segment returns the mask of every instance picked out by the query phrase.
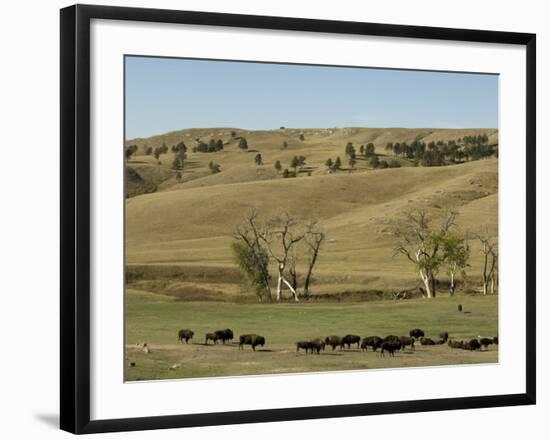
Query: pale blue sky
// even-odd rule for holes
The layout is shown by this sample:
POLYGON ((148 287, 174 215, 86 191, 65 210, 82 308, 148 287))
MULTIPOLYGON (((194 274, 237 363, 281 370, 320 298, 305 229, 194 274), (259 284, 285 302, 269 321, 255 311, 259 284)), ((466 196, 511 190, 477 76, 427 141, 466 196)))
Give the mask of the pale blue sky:
POLYGON ((494 75, 355 68, 233 62, 140 57, 126 57, 126 138, 145 137, 185 128, 230 127, 249 129, 275 129, 281 126, 306 128, 359 126, 366 127, 498 128, 498 76, 494 75))

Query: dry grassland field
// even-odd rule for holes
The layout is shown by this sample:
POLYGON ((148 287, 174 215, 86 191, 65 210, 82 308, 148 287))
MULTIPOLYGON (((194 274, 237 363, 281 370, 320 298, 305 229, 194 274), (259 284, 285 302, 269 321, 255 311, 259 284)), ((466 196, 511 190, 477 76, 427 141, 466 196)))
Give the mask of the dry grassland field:
POLYGON ((151 137, 127 139, 125 223, 126 261, 125 322, 125 379, 129 381, 181 378, 486 363, 498 362, 498 307, 498 129, 305 128, 279 128, 271 130, 245 130, 237 128, 185 129, 151 137), (421 344, 422 336, 415 336, 415 348, 390 345, 362 350, 360 345, 330 347, 310 342, 330 336, 410 336, 409 331, 419 327, 435 345, 421 344), (424 145, 425 150, 443 151, 434 164, 386 145, 390 144, 424 145), (205 334, 228 328, 234 333, 231 340, 205 343, 205 334), (239 347, 239 335, 256 334, 265 337, 264 345, 239 347), (449 342, 470 341, 491 340, 487 347, 451 348, 449 342), (189 342, 178 343, 178 330, 189 329, 195 333, 189 342), (276 298, 279 280, 278 259, 283 260, 280 301, 276 298), (181 167, 175 161, 182 141, 186 146, 181 167), (254 236, 254 230, 261 237, 248 248, 242 238, 254 236), (316 239, 322 235, 315 262, 311 264, 316 239), (201 147, 223 145, 213 152, 199 152, 201 147), (477 147, 491 152, 480 157, 471 152, 477 147), (311 343, 297 352, 296 342, 311 343), (340 158, 340 168, 326 162, 340 158), (455 280, 454 294, 450 294, 452 272, 455 280), (448 149, 471 153, 451 155, 448 149), (427 256, 417 260, 421 246, 427 256), (424 242, 419 245, 418 233, 424 234, 424 242), (234 248, 240 245, 240 260, 234 248), (285 282, 295 287, 295 296, 285 282))

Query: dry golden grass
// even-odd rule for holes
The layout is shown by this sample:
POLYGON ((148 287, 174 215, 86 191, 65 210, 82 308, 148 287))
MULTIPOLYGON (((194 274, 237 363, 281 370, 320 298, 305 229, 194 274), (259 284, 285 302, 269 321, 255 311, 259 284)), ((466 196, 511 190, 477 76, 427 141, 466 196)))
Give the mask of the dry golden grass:
MULTIPOLYGON (((316 270, 315 292, 324 293, 339 290, 357 290, 405 288, 415 283, 416 277, 409 264, 401 258, 393 258, 392 243, 384 231, 388 221, 405 210, 421 207, 430 208, 436 216, 451 207, 461 212, 458 221, 463 231, 477 232, 486 225, 494 237, 497 233, 498 160, 490 159, 452 166, 426 168, 407 166, 396 169, 373 170, 361 159, 355 169, 328 175, 324 166, 325 159, 339 155, 344 160, 344 146, 350 140, 357 147, 374 139, 380 153, 391 133, 398 140, 410 140, 425 134, 424 139, 447 140, 492 130, 402 130, 350 129, 347 138, 341 130, 331 135, 323 135, 324 130, 312 131, 305 130, 305 141, 301 142, 286 131, 257 132, 246 134, 250 148, 263 154, 264 166, 256 166, 253 161, 255 153, 238 151, 236 140, 219 153, 189 153, 182 184, 169 179, 159 186, 159 192, 131 198, 126 203, 126 228, 127 262, 131 264, 166 264, 228 267, 233 265, 229 246, 233 229, 251 207, 255 207, 268 217, 285 210, 298 217, 319 219, 328 234, 316 270), (304 155, 312 176, 302 173, 298 178, 283 179, 273 168, 274 160, 280 160, 286 168, 294 155, 304 155), (222 165, 222 173, 210 174, 208 168, 210 159, 222 165), (283 138, 290 138, 288 150, 281 150, 283 138)), ((475 280, 479 278, 481 255, 475 241, 472 245, 470 277, 475 280)), ((154 158, 139 156, 129 163, 147 162, 158 171, 154 158)), ((171 153, 160 157, 164 167, 171 162, 171 153)), ((183 137, 163 137, 168 144, 183 137)), ((218 130, 228 135, 231 130, 218 130)))

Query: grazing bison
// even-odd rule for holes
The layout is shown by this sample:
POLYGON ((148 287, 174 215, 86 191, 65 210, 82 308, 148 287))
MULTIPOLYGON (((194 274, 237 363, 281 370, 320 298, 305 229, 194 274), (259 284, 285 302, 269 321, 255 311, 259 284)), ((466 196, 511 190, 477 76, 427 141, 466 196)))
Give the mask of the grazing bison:
POLYGON ((415 350, 415 345, 414 347, 415 340, 413 337, 401 336, 399 339, 399 340, 401 344, 401 348, 404 352, 406 346, 411 346, 411 350, 415 350))
POLYGON ((299 352, 300 348, 306 351, 306 355, 310 350, 312 354, 315 352, 320 355, 320 351, 325 349, 325 342, 321 339, 318 338, 310 341, 302 341, 296 342, 296 352, 299 352))
POLYGON ((225 329, 223 330, 216 330, 214 334, 216 335, 217 339, 222 341, 223 345, 224 344, 229 340, 233 340, 234 336, 234 335, 231 329, 225 329))
POLYGON ((373 351, 376 352, 376 351, 380 346, 383 340, 380 337, 376 336, 370 336, 364 338, 361 343, 361 349, 367 351, 368 346, 372 347, 373 351))
POLYGON ((480 348, 485 348, 486 351, 488 347, 488 346, 493 344, 493 340, 490 338, 483 338, 479 336, 478 335, 478 339, 480 346, 480 348))
POLYGON ((463 307, 462 304, 459 304, 458 307, 458 311, 461 312, 463 311, 463 307))
POLYGON ((348 334, 341 339, 341 347, 347 346, 349 350, 350 349, 352 344, 357 344, 357 349, 358 347, 359 349, 361 340, 360 336, 348 334))
POLYGON ((433 340, 429 338, 421 337, 420 340, 421 345, 434 345, 436 344, 433 340))
POLYGON ((311 342, 305 341, 299 341, 297 342, 296 343, 296 353, 298 353, 300 349, 306 350, 305 351, 307 356, 309 350, 311 350, 313 354, 313 347, 311 342))
POLYGON ((337 346, 343 347, 342 346, 342 341, 341 337, 337 336, 329 336, 325 338, 325 344, 331 346, 333 351, 335 350, 337 346))
POLYGON ((264 337, 256 334, 247 334, 245 335, 241 335, 239 338, 239 349, 244 349, 244 345, 249 344, 247 345, 251 345, 252 349, 255 351, 256 346, 261 346, 263 347, 266 342, 264 337))
POLYGON ((391 342, 395 343, 399 342, 400 344, 400 337, 393 335, 388 335, 382 340, 386 342, 391 342))
POLYGON ((417 329, 412 329, 409 333, 410 337, 413 337, 417 339, 423 337, 424 337, 425 333, 421 329, 415 328, 417 329))
POLYGON ((496 345, 500 344, 499 343, 499 339, 498 335, 494 337, 493 338, 493 343, 496 345))
POLYGON ((210 340, 212 340, 214 344, 217 344, 218 337, 217 336, 215 333, 207 333, 205 336, 205 345, 209 343, 207 342, 210 340))
POLYGON ((325 343, 322 339, 318 338, 316 338, 310 342, 312 351, 313 354, 314 349, 319 355, 321 350, 325 351, 325 343))
POLYGON ((392 339, 388 340, 390 341, 383 341, 381 344, 381 355, 384 356, 386 351, 390 354, 391 357, 393 357, 395 351, 399 351, 401 348, 401 342, 397 339, 398 340, 392 339))
POLYGON ((463 349, 464 347, 464 342, 462 341, 454 340, 450 340, 448 341, 448 345, 450 348, 459 349, 463 349))
POLYGON ((195 333, 191 330, 187 329, 180 329, 178 333, 178 342, 183 344, 183 340, 185 340, 186 345, 187 344, 189 339, 192 339, 194 334, 195 333))
POLYGON ((439 334, 440 339, 444 340, 443 341, 441 344, 447 343, 449 336, 448 332, 443 332, 439 334))
POLYGON ((478 340, 476 339, 471 339, 470 341, 465 343, 464 348, 468 350, 474 351, 475 350, 480 350, 481 348, 481 346, 478 340))

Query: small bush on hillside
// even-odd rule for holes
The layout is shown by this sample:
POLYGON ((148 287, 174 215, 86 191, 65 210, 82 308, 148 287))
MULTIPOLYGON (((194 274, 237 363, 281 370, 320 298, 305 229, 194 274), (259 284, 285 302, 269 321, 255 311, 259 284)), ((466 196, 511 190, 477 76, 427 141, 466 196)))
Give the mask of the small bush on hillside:
POLYGON ((248 144, 246 138, 242 137, 241 138, 239 142, 239 148, 244 151, 248 149, 248 144))
POLYGON ((365 156, 370 156, 374 155, 375 151, 375 147, 373 143, 369 143, 366 145, 365 152, 365 156))
POLYGON ((132 155, 133 155, 137 152, 138 148, 138 146, 136 145, 131 145, 126 148, 125 153, 126 161, 129 161, 132 155))
POLYGON ((218 164, 217 164, 212 161, 210 161, 209 166, 209 168, 212 174, 219 173, 221 170, 221 166, 218 164))

